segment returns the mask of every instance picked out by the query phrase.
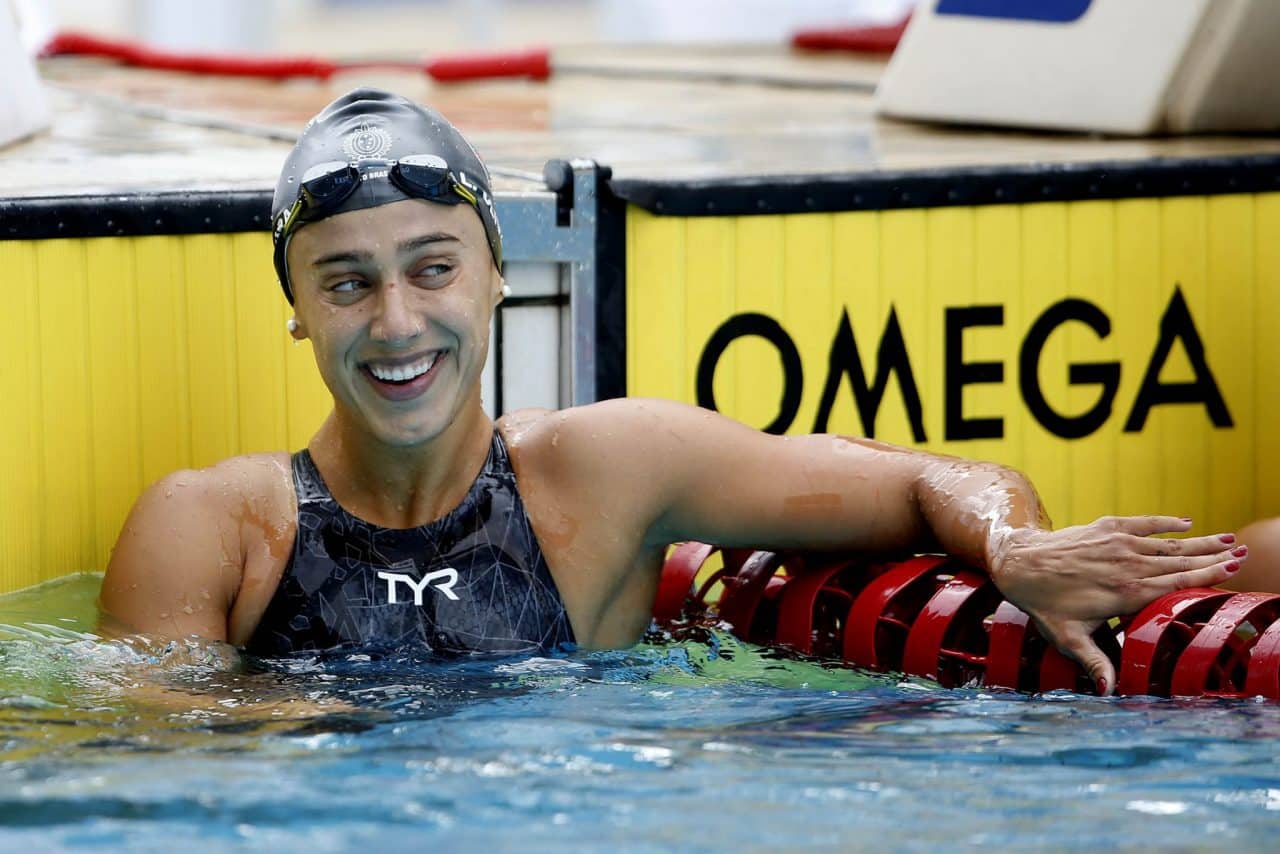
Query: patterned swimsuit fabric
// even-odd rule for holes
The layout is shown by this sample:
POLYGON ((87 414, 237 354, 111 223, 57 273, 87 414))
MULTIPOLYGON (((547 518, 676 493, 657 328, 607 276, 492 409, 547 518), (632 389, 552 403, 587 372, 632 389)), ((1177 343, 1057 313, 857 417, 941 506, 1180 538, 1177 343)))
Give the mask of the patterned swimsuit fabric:
POLYGON ((252 654, 267 656, 330 650, 425 651, 444 657, 546 653, 573 644, 573 634, 565 609, 528 519, 505 445, 495 431, 486 463, 462 502, 441 519, 412 529, 387 529, 359 519, 337 504, 306 449, 292 455, 292 474, 298 502, 298 527, 292 554, 279 585, 246 648, 252 654))

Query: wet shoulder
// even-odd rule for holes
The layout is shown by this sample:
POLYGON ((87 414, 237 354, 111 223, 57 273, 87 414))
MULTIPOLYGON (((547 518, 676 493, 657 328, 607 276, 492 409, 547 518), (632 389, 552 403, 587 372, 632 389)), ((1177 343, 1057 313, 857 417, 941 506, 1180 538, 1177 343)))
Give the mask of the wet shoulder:
POLYGON ((206 468, 175 471, 151 485, 139 498, 124 525, 110 558, 100 597, 103 610, 131 630, 181 638, 193 634, 218 641, 226 638, 226 617, 248 566, 263 564, 273 542, 284 542, 293 536, 284 515, 291 494, 287 454, 236 457, 206 468))
POLYGON ((249 537, 267 528, 275 528, 293 514, 294 502, 289 454, 284 452, 243 455, 229 458, 204 468, 176 470, 150 486, 139 500, 140 505, 167 505, 169 510, 158 515, 171 516, 178 514, 188 517, 194 523, 214 526, 223 531, 249 537))
POLYGON ((560 410, 538 409, 521 410, 502 416, 496 424, 518 476, 540 473, 568 474, 580 467, 589 466, 597 458, 609 456, 601 441, 601 433, 617 416, 617 407, 594 404, 560 410))
POLYGON ((151 492, 162 489, 175 493, 186 493, 203 502, 212 510, 234 507, 246 501, 274 501, 292 489, 290 455, 284 452, 243 455, 229 458, 203 468, 177 470, 165 476, 150 487, 151 492))
POLYGON ((682 433, 697 429, 701 410, 671 401, 636 398, 625 398, 559 410, 534 409, 517 411, 499 418, 497 427, 510 452, 518 476, 536 473, 557 480, 584 478, 592 481, 606 474, 612 479, 651 469, 657 455, 677 444, 682 433))

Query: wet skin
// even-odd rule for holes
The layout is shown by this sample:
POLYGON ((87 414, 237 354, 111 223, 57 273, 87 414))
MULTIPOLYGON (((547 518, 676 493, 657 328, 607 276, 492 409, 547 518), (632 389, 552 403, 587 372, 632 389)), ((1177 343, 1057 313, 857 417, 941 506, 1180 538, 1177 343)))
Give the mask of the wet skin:
POLYGON ((1242 570, 1222 586, 1239 591, 1262 591, 1280 593, 1280 516, 1256 520, 1246 525, 1239 531, 1239 541, 1249 548, 1250 560, 1242 570))
MULTIPOLYGON (((1116 684, 1112 667, 1088 636, 1102 619, 1132 612, 1171 589, 1223 583, 1238 570, 1245 553, 1230 534, 1168 539, 1151 535, 1189 532, 1190 520, 1162 516, 1106 517, 1088 525, 1052 531, 1029 481, 1010 469, 839 436, 780 437, 763 434, 713 413, 667 401, 624 399, 561 411, 521 411, 496 423, 511 452, 522 498, 580 644, 587 648, 627 646, 638 640, 649 620, 664 548, 689 538, 737 547, 945 551, 986 569, 1006 596, 1029 613, 1061 648, 1081 661, 1106 693, 1116 684)), ((310 340, 321 375, 334 396, 334 410, 307 446, 337 501, 354 515, 386 528, 414 527, 440 518, 460 502, 484 463, 493 425, 480 405, 479 376, 487 354, 489 322, 502 290, 479 220, 471 208, 408 200, 327 218, 299 229, 288 248, 299 340, 310 340)), ((141 495, 114 550, 102 591, 102 608, 120 630, 245 644, 253 633, 286 568, 295 535, 296 508, 287 453, 235 457, 204 470, 176 472, 141 495)))

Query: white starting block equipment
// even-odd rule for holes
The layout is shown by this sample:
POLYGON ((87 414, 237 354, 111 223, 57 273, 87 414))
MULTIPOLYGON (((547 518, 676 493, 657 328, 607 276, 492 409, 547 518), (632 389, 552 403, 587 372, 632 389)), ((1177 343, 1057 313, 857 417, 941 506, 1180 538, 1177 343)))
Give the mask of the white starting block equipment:
POLYGON ((1275 0, 922 0, 877 89, 878 111, 903 118, 1128 134, 1141 134, 1280 129, 1280 3, 1275 0))
POLYGON ((31 56, 23 43, 21 33, 23 5, 7 0, 0 0, 0 79, 4 79, 4 85, 0 87, 0 146, 29 135, 48 126, 50 117, 43 90, 31 56))

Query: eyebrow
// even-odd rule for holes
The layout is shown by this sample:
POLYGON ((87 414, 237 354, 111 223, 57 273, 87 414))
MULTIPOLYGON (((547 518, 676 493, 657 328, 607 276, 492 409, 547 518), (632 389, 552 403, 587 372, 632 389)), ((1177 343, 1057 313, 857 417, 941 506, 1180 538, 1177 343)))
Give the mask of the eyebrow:
MULTIPOLYGON (((396 246, 396 252, 400 255, 411 253, 431 244, 445 242, 461 243, 460 239, 455 235, 444 232, 435 232, 405 240, 396 246)), ((327 254, 311 262, 313 267, 319 267, 333 264, 350 263, 361 263, 371 261, 374 253, 362 251, 347 251, 327 254)))

